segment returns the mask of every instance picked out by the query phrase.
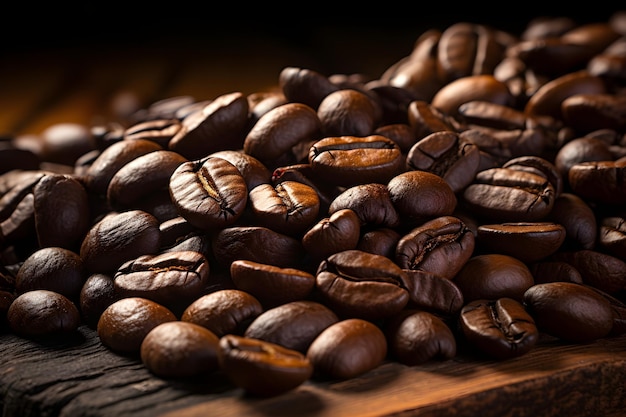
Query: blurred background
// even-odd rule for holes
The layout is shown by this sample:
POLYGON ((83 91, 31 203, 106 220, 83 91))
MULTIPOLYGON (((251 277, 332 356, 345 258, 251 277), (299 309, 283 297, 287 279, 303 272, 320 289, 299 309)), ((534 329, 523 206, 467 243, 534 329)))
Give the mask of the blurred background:
POLYGON ((362 73, 374 79, 391 65, 410 53, 415 40, 427 29, 442 29, 461 21, 484 24, 519 35, 532 18, 568 16, 581 23, 607 20, 621 6, 612 2, 595 1, 580 5, 564 4, 502 3, 502 9, 476 2, 438 4, 383 2, 371 6, 364 3, 298 2, 271 5, 266 3, 194 4, 187 2, 165 4, 114 2, 87 2, 66 6, 49 2, 35 6, 29 3, 16 4, 14 13, 4 13, 0 33, 2 41, 0 75, 0 134, 39 133, 49 125, 60 121, 92 123, 94 115, 103 119, 113 117, 110 107, 112 102, 133 96, 137 106, 174 95, 191 95, 200 100, 210 99, 227 92, 241 91, 247 94, 276 86, 280 69, 289 66, 311 68, 328 75, 336 73, 362 73))

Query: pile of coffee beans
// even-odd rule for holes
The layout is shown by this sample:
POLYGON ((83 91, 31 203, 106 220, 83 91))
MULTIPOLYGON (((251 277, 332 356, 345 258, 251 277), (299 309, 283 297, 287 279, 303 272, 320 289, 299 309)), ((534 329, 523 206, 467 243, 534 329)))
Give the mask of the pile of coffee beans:
POLYGON ((419 34, 411 52, 374 79, 361 74, 323 74, 311 68, 286 67, 279 73, 275 88, 249 94, 231 92, 205 101, 185 96, 163 98, 122 119, 94 126, 54 125, 26 147, 21 137, 8 138, 0 150, 0 307, 4 329, 27 338, 61 337, 85 324, 96 331, 103 345, 115 352, 137 356, 154 375, 177 379, 218 372, 251 395, 277 396, 315 378, 354 379, 389 360, 409 366, 454 358, 460 351, 502 361, 528 353, 546 337, 569 343, 585 343, 626 334, 626 13, 616 13, 606 22, 579 24, 568 18, 536 18, 521 35, 467 21, 419 34))

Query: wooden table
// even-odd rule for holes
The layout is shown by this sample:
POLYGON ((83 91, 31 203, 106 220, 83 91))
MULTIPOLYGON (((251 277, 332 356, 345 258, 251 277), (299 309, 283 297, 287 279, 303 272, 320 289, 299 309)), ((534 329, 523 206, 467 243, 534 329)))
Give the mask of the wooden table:
MULTIPOLYGON (((506 361, 489 361, 462 353, 452 360, 408 367, 390 361, 360 377, 346 381, 309 381, 292 392, 269 399, 247 398, 218 373, 190 381, 167 381, 151 375, 136 358, 120 356, 104 348, 93 330, 82 326, 76 336, 56 343, 38 343, 7 334, 0 335, 0 394, 3 417, 64 416, 106 417, 295 416, 511 416, 619 416, 626 405, 626 336, 601 340, 587 345, 570 345, 546 338, 526 356, 506 361)), ((287 65, 316 69, 325 74, 361 72, 377 78, 388 66, 408 54, 421 29, 432 23, 425 19, 413 31, 388 25, 365 31, 339 30, 337 26, 318 27, 305 38, 291 39, 278 29, 254 33, 245 31, 235 38, 230 32, 203 37, 169 37, 164 40, 150 32, 149 41, 137 42, 137 35, 95 45, 93 39, 38 47, 12 48, 4 57, 4 65, 0 66, 0 135, 37 135, 53 124, 65 122, 92 124, 116 118, 111 105, 130 92, 139 108, 160 99, 181 95, 191 95, 200 101, 233 91, 250 93, 276 87, 279 71, 287 65)))

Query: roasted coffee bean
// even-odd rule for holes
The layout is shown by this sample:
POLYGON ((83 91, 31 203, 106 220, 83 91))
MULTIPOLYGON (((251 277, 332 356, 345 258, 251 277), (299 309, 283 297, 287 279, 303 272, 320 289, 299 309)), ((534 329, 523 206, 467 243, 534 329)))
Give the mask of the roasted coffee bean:
POLYGON ((76 331, 81 323, 80 313, 74 302, 65 296, 54 291, 43 289, 36 289, 17 295, 10 305, 7 311, 6 319, 12 331, 18 335, 30 339, 38 339, 70 334, 76 331))
POLYGON ((296 268, 301 267, 305 253, 304 249, 300 240, 262 226, 232 226, 220 230, 212 236, 212 244, 213 254, 217 262, 222 266, 229 267, 236 260, 247 260, 279 267, 289 267, 296 268))
POLYGON ((555 199, 553 207, 547 219, 555 222, 561 225, 565 228, 566 236, 566 242, 569 247, 584 249, 592 249, 595 247, 598 235, 598 220, 593 210, 589 204, 578 195, 570 192, 564 192, 555 199))
POLYGON ((9 325, 7 316, 8 310, 11 305, 17 296, 13 292, 5 290, 0 290, 0 332, 5 333, 11 330, 9 325))
POLYGON ((180 215, 193 225, 203 230, 213 230, 231 225, 242 216, 248 200, 248 190, 244 177, 236 166, 226 160, 218 157, 208 157, 203 159, 185 162, 179 165, 173 172, 169 180, 169 191, 172 200, 176 206, 180 215))
POLYGON ((443 361, 455 358, 457 351, 457 345, 455 337, 449 326, 439 317, 429 312, 418 310, 406 309, 386 322, 384 329, 387 340, 389 354, 399 362, 408 366, 415 366, 432 361, 443 361))
POLYGON ((181 378, 192 377, 214 372, 219 368, 218 358, 219 344, 219 337, 206 328, 193 323, 182 321, 172 321, 159 324, 147 333, 140 346, 140 358, 145 367, 155 375, 166 378, 181 378))
POLYGON ((409 294, 404 284, 405 272, 396 264, 387 257, 356 250, 347 250, 332 255, 320 263, 316 275, 316 289, 320 294, 321 300, 342 318, 362 318, 368 320, 376 320, 385 318, 397 313, 405 307, 409 300, 409 294))
POLYGON ((168 189, 171 176, 178 167, 188 161, 185 157, 175 152, 164 150, 157 150, 137 157, 123 166, 114 174, 109 183, 106 194, 110 207, 121 210, 131 208, 136 208, 139 202, 157 193, 161 193, 169 197, 168 189))
POLYGON ((113 274, 125 262, 143 255, 155 254, 159 251, 161 243, 158 220, 151 214, 141 210, 131 210, 120 212, 111 212, 91 227, 82 241, 79 254, 88 273, 100 272, 113 274))
POLYGON ((595 250, 581 249, 580 250, 564 251, 559 251, 552 256, 553 260, 561 261, 569 263, 575 267, 580 273, 585 284, 590 285, 612 295, 616 295, 626 289, 626 261, 606 253, 595 250))
POLYGON ((314 369, 313 375, 319 378, 344 379, 354 378, 374 369, 383 363, 388 351, 388 346, 386 338, 382 330, 370 321, 357 318, 341 320, 329 326, 318 335, 310 345, 306 355, 314 369))
POLYGON ((271 183, 272 178, 272 174, 268 168, 260 161, 254 157, 240 150, 223 150, 211 154, 210 157, 218 157, 226 160, 238 168, 244 179, 249 190, 251 190, 258 185, 263 184, 271 183))
POLYGON ((278 167, 272 172, 271 178, 271 182, 276 185, 281 182, 288 181, 296 181, 307 185, 311 187, 317 192, 320 202, 320 213, 326 213, 331 203, 340 193, 344 191, 344 188, 321 181, 314 173, 310 164, 305 163, 296 164, 278 167))
POLYGON ((509 222, 532 222, 544 220, 552 209, 555 198, 555 191, 553 185, 543 176, 511 168, 491 168, 477 173, 472 183, 462 193, 463 201, 472 212, 476 215, 492 221, 509 222))
POLYGON ((362 233, 358 241, 357 245, 354 249, 379 255, 384 256, 393 260, 395 256, 395 252, 397 244, 401 236, 399 232, 392 228, 386 227, 379 227, 367 230, 362 233))
POLYGON ((523 296, 523 304, 534 320, 539 330, 550 335, 569 342, 578 343, 588 343, 607 336, 613 327, 613 313, 610 302, 597 292, 584 285, 568 282, 553 282, 534 285, 527 289, 523 296))
POLYGON ((281 105, 289 103, 284 94, 279 90, 272 90, 270 91, 259 91, 248 94, 247 98, 249 105, 249 126, 252 127, 260 118, 262 116, 269 111, 281 105))
POLYGON ((105 196, 110 182, 119 169, 139 156, 158 150, 162 150, 164 148, 157 143, 146 139, 137 139, 130 141, 120 141, 112 144, 102 151, 85 172, 81 178, 82 181, 89 192, 105 196))
POLYGON ((409 270, 420 270, 432 273, 450 279, 455 276, 473 254, 475 243, 474 235, 459 218, 452 216, 441 216, 422 224, 401 237, 397 244, 395 254, 395 261, 401 268, 409 270))
POLYGON ((302 353, 265 341, 233 335, 224 335, 219 342, 218 361, 221 369, 232 383, 249 394, 260 397, 272 397, 293 390, 309 379, 313 373, 313 367, 309 359, 302 353))
POLYGON ((529 264, 528 266, 533 276, 535 284, 560 281, 579 283, 583 283, 583 279, 579 271, 572 265, 563 261, 541 260, 529 264))
POLYGON ((263 163, 270 169, 275 168, 276 162, 281 157, 290 153, 296 145, 318 139, 320 135, 321 123, 314 109, 300 102, 292 102, 277 107, 264 114, 246 135, 242 148, 245 153, 254 157, 263 163))
POLYGON ((241 290, 235 289, 221 289, 201 296, 192 302, 183 312, 181 316, 181 320, 191 322, 207 328, 219 337, 229 334, 233 334, 242 335, 245 330, 254 319, 264 311, 262 306, 259 300, 251 294, 241 290))
POLYGON ((71 250, 60 247, 46 247, 33 252, 21 265, 17 273, 15 281, 15 289, 18 294, 28 291, 42 289, 53 291, 63 295, 74 302, 78 301, 80 292, 87 277, 81 256, 71 250))
POLYGON ((341 210, 349 209, 356 213, 360 221, 361 226, 374 226, 394 228, 400 224, 398 213, 393 203, 388 189, 386 185, 381 183, 369 183, 352 186, 346 189, 336 197, 331 203, 327 211, 331 215, 341 210))
POLYGON ((329 94, 340 89, 337 85, 333 83, 325 76, 319 72, 307 68, 303 68, 288 66, 281 70, 278 79, 280 89, 289 102, 293 102, 302 103, 316 110, 323 99, 329 94))
POLYGON ((555 156, 554 161, 555 166, 563 179, 565 183, 569 184, 569 171, 572 166, 581 162, 602 161, 609 161, 613 160, 613 156, 607 143, 599 138, 583 136, 569 141, 559 148, 555 156))
POLYGON ((111 304, 120 298, 115 289, 112 276, 100 273, 96 273, 87 277, 80 291, 78 304, 83 322, 91 328, 96 329, 99 318, 105 309, 111 304))
POLYGON ((409 171, 395 176, 387 183, 387 187, 391 201, 405 227, 413 227, 437 217, 451 215, 456 207, 457 203, 457 198, 449 184, 441 176, 425 171, 409 171))
POLYGON ((510 159, 503 164, 502 165, 503 168, 509 168, 521 171, 535 173, 545 177, 552 185, 555 191, 555 197, 558 198, 561 194, 563 190, 563 179, 555 165, 550 161, 542 157, 535 155, 525 155, 510 159))
POLYGON ((574 193, 585 200, 597 203, 613 205, 622 204, 626 203, 626 158, 622 158, 615 161, 581 162, 572 166, 568 172, 568 180, 571 188, 574 193))
POLYGON ((315 286, 315 276, 308 272, 293 268, 282 268, 269 264, 265 264, 247 260, 234 260, 230 266, 230 276, 236 288, 249 293, 255 297, 267 308, 294 301, 304 300, 309 297, 315 286))
POLYGON ((480 160, 480 151, 477 145, 454 132, 448 131, 441 131, 433 133, 418 141, 409 149, 406 160, 407 168, 417 170, 427 171, 440 176, 447 182, 456 194, 470 184, 478 171, 480 160))
POLYGON ((443 318, 451 318, 459 313, 464 304, 464 297, 462 291, 452 279, 446 278, 433 273, 421 270, 405 270, 406 276, 405 281, 405 285, 409 293, 410 299, 407 305, 410 308, 429 312, 443 318))
POLYGON ((513 97, 509 90, 507 85, 490 74, 478 74, 460 77, 450 82, 439 89, 432 99, 431 105, 446 114, 454 117, 458 115, 458 110, 461 105, 471 101, 480 100, 502 105, 509 105, 513 104, 513 97))
POLYGON ((523 111, 519 110, 512 106, 500 104, 482 100, 473 100, 461 104, 458 109, 458 113, 463 122, 471 126, 478 125, 476 126, 505 130, 524 129, 526 126, 527 118, 523 111))
POLYGON ((323 136, 366 136, 372 134, 376 121, 376 108, 372 99, 364 93, 354 89, 340 89, 329 94, 321 101, 317 109, 317 114, 321 124, 321 131, 323 136))
POLYGON ((399 123, 387 124, 377 127, 373 134, 378 134, 386 137, 394 141, 399 146, 402 153, 405 155, 416 142, 414 133, 407 121, 403 123, 399 123))
POLYGON ((560 224, 549 222, 519 222, 515 223, 482 224, 477 227, 477 243, 490 252, 509 255, 528 263, 545 259, 560 249, 566 237, 566 228, 560 224))
POLYGON ((466 303, 480 299, 495 300, 501 298, 511 298, 520 302, 525 291, 534 284, 534 279, 527 265, 517 258, 502 254, 489 253, 474 256, 468 260, 453 280, 462 292, 466 303))
POLYGON ((317 221, 320 208, 320 199, 315 189, 308 185, 295 181, 282 181, 276 185, 268 184, 261 184, 250 190, 248 196, 249 206, 258 225, 267 227, 280 233, 295 236, 300 236, 317 221))
POLYGON ((177 251, 151 255, 144 255, 128 261, 121 265, 113 276, 115 289, 121 297, 138 297, 150 299, 168 308, 174 312, 181 311, 201 295, 209 278, 210 271, 209 262, 203 254, 195 251, 177 251))
POLYGON ((609 253, 623 260, 626 260, 626 218, 622 215, 620 216, 611 216, 603 217, 600 221, 598 233, 598 245, 609 253))
POLYGON ((168 149, 177 153, 190 160, 201 159, 214 152, 222 150, 236 150, 242 148, 248 125, 248 102, 245 95, 240 92, 234 92, 221 95, 212 100, 202 108, 185 117, 182 121, 180 130, 171 139, 168 144, 168 149))
POLYGON ((354 136, 345 136, 327 137, 316 142, 310 147, 308 158, 315 174, 323 180, 340 186, 351 187, 359 184, 376 183, 385 183, 402 170, 404 164, 404 160, 399 147, 395 142, 381 135, 371 135, 362 137, 354 136))
POLYGON ((346 250, 356 249, 360 239, 361 225, 361 221, 354 210, 346 208, 335 211, 328 217, 323 218, 306 231, 302 238, 302 244, 308 255, 316 260, 320 261, 332 254, 346 250))
POLYGON ((577 131, 583 133, 605 128, 614 129, 622 132, 626 126, 626 97, 624 97, 608 94, 577 94, 564 99, 561 105, 562 109, 563 117, 566 123, 577 131))
POLYGON ((98 321, 96 330, 102 344, 109 349, 117 353, 133 355, 139 355, 142 343, 146 335, 155 327, 163 323, 177 320, 176 316, 169 309, 158 303, 151 300, 139 297, 120 298, 108 306, 103 312, 98 321))
POLYGON ((244 336, 268 341, 305 354, 315 338, 329 326, 339 321, 338 317, 331 309, 320 303, 308 300, 301 300, 284 303, 265 310, 252 321, 244 332, 244 336))
POLYGON ((465 338, 479 352, 498 359, 508 359, 526 354, 536 345, 539 339, 539 331, 532 316, 525 310, 524 306, 520 301, 509 298, 500 298, 493 300, 475 300, 468 303, 462 308, 459 317, 460 327, 465 338))
POLYGON ((96 148, 96 144, 94 139, 88 126, 79 123, 67 122, 59 122, 51 125, 43 130, 40 135, 42 146, 39 157, 42 161, 54 163, 73 167, 77 159, 84 154, 96 148))
POLYGON ((409 124, 414 131, 416 140, 419 140, 433 133, 441 131, 457 131, 455 120, 437 108, 433 106, 429 102, 421 100, 414 100, 409 104, 408 111, 408 118, 409 124))
POLYGON ((90 227, 91 213, 88 194, 83 185, 72 176, 59 174, 50 174, 41 178, 33 188, 34 217, 38 243, 42 247, 56 246, 73 250, 77 249, 86 233, 90 227))
POLYGON ((165 149, 167 149, 170 140, 177 134, 181 127, 181 123, 179 119, 156 119, 137 123, 125 129, 124 134, 124 140, 134 140, 141 139, 150 140, 155 142, 165 149))

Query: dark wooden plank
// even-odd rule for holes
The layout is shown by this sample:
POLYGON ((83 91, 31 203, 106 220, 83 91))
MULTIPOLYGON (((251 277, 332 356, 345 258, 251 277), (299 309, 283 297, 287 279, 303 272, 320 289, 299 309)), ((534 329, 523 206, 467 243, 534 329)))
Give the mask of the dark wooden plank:
POLYGON ((165 380, 151 375, 137 358, 120 356, 103 347, 93 329, 81 327, 77 335, 64 341, 40 343, 9 335, 0 336, 0 395, 4 417, 57 416, 78 417, 132 416, 197 417, 209 415, 232 416, 287 416, 296 413, 300 416, 436 416, 442 413, 458 416, 529 416, 543 415, 594 416, 615 413, 626 406, 626 337, 600 340, 589 345, 572 345, 548 339, 523 357, 505 361, 482 360, 463 353, 452 360, 409 367, 390 361, 360 377, 345 381, 309 381, 291 392, 273 398, 257 399, 246 397, 241 390, 232 386, 219 371, 194 380, 165 380))

